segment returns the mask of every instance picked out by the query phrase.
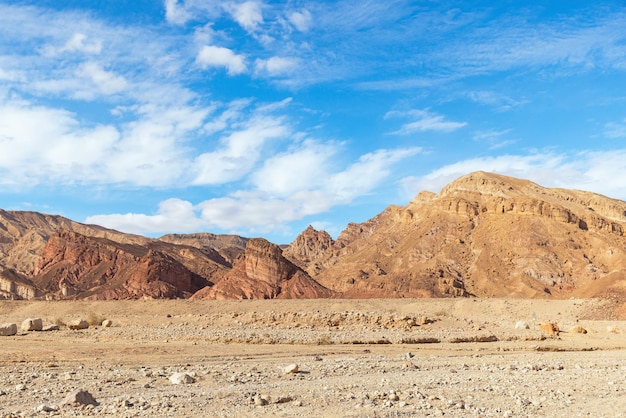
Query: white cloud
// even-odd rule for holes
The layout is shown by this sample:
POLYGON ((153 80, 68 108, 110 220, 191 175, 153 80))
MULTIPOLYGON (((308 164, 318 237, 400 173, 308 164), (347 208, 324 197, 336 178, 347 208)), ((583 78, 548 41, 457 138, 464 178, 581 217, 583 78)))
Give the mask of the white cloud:
POLYGON ((368 193, 380 184, 380 182, 389 176, 391 165, 401 160, 422 152, 420 147, 388 150, 383 149, 361 156, 358 161, 353 164, 344 171, 331 176, 326 187, 329 190, 342 201, 349 201, 357 197, 368 193))
POLYGON ((201 128, 210 110, 185 106, 166 108, 147 106, 136 109, 137 118, 118 127, 104 124, 94 126, 81 124, 76 115, 65 110, 35 105, 26 101, 0 99, 0 174, 0 182, 25 185, 50 184, 124 184, 140 186, 172 186, 183 180, 192 161, 185 146, 185 138, 192 132, 201 128))
POLYGON ((451 132, 460 129, 468 124, 465 122, 457 122, 445 120, 444 116, 433 113, 428 110, 424 110, 414 109, 415 110, 403 111, 390 111, 385 115, 385 119, 397 117, 412 119, 412 121, 404 124, 402 126, 399 130, 392 132, 392 134, 401 135, 406 135, 418 132, 430 131, 445 132, 451 132))
POLYGON ((267 161, 265 165, 251 176, 255 190, 238 190, 223 197, 212 198, 195 204, 178 201, 174 208, 183 208, 178 211, 163 209, 163 202, 155 215, 130 214, 122 215, 97 215, 87 220, 110 228, 137 233, 151 233, 177 231, 186 231, 217 228, 246 235, 259 232, 264 233, 284 229, 287 223, 308 216, 325 212, 337 205, 346 204, 358 197, 371 192, 390 174, 390 166, 421 151, 417 148, 390 150, 379 150, 361 156, 358 161, 347 167, 343 171, 333 172, 331 158, 338 150, 335 145, 305 141, 292 152, 279 155, 267 161), (167 214, 179 215, 181 224, 177 225, 175 217, 167 214), (316 151, 322 155, 314 155, 316 151))
POLYGON ((266 160, 261 168, 253 174, 252 181, 256 188, 260 191, 274 195, 285 196, 299 191, 319 189, 326 182, 331 170, 331 160, 339 151, 339 145, 331 143, 321 143, 308 139, 295 149, 274 156, 266 160))
POLYGON ((61 50, 62 52, 67 51, 72 52, 76 51, 83 52, 89 54, 99 54, 102 49, 102 42, 98 40, 90 43, 86 42, 87 36, 81 33, 74 33, 61 50))
POLYGON ((153 234, 163 232, 175 231, 186 232, 198 231, 202 228, 203 224, 202 220, 196 214, 197 210, 190 202, 174 198, 160 202, 156 215, 134 214, 136 213, 100 215, 90 216, 85 219, 85 223, 99 225, 129 233, 144 234, 153 234))
POLYGON ((185 23, 192 17, 188 10, 185 9, 184 5, 180 4, 178 0, 165 0, 166 20, 171 23, 180 25, 185 23))
POLYGON ((237 130, 220 140, 220 146, 216 151, 200 154, 195 160, 193 166, 194 177, 193 184, 199 185, 222 184, 238 180, 246 176, 251 171, 261 158, 261 151, 268 141, 279 139, 284 139, 290 130, 282 119, 265 115, 256 115, 237 130))
POLYGON ((255 31, 259 25, 263 23, 262 6, 260 2, 256 1, 246 1, 239 4, 228 4, 227 9, 237 23, 249 32, 255 31))
POLYGON ((276 56, 277 57, 272 57, 266 60, 257 59, 255 63, 256 71, 257 74, 266 73, 270 76, 277 76, 289 74, 293 72, 297 67, 297 61, 291 58, 280 57, 276 56))
POLYGON ((104 70, 100 64, 93 62, 86 62, 77 70, 77 75, 86 78, 90 80, 100 92, 106 95, 115 94, 124 91, 128 86, 128 84, 124 77, 117 75, 112 72, 104 70))
POLYGON ((222 67, 227 69, 229 75, 237 75, 246 72, 247 68, 245 62, 245 57, 242 55, 238 55, 228 48, 205 45, 198 54, 195 61, 204 69, 212 67, 222 67))
POLYGON ((512 129, 498 130, 490 129, 492 130, 475 131, 473 134, 473 140, 486 143, 489 145, 489 149, 498 149, 514 143, 516 141, 509 139, 505 139, 507 135, 511 132, 512 129))
POLYGON ((312 18, 311 13, 306 9, 304 9, 300 12, 292 12, 288 17, 289 22, 298 30, 301 32, 305 32, 309 30, 311 26, 312 22, 312 18))
POLYGON ((626 138, 626 119, 624 119, 620 122, 612 122, 606 123, 605 128, 605 134, 604 132, 605 137, 613 139, 622 138, 626 138))

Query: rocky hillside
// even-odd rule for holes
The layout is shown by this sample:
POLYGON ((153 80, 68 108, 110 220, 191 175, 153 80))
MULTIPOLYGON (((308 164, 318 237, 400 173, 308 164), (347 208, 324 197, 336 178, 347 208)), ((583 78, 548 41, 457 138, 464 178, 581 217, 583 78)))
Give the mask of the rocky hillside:
POLYGON ((231 269, 230 256, 244 250, 238 248, 232 248, 225 244, 216 249, 209 246, 178 244, 119 232, 92 225, 84 225, 59 216, 46 215, 33 212, 12 212, 0 210, 0 298, 15 299, 45 298, 50 299, 119 299, 188 297, 197 291, 218 281, 231 269))
POLYGON ((211 287, 207 287, 194 295, 192 299, 272 299, 323 298, 332 297, 334 293, 320 285, 306 273, 283 256, 283 252, 278 246, 263 239, 258 238, 248 241, 244 255, 236 261, 232 270, 218 283, 211 287))
POLYGON ((304 268, 321 284, 348 297, 448 297, 452 296, 560 298, 606 296, 622 296, 626 290, 626 203, 588 192, 544 188, 532 182, 478 171, 454 181, 437 194, 422 192, 405 207, 392 206, 363 224, 350 224, 335 241, 329 242, 326 234, 307 228, 284 253, 304 268))
POLYGON ((30 212, 0 211, 0 298, 25 299, 126 299, 149 298, 238 299, 346 297, 351 298, 443 297, 520 297, 543 298, 598 297, 623 298, 626 294, 626 202, 583 191, 544 188, 532 182, 478 171, 458 179, 445 187, 439 193, 421 192, 405 207, 391 206, 363 224, 349 224, 336 240, 324 231, 307 228, 285 250, 265 240, 206 233, 167 235, 157 239, 127 234, 93 225, 84 225, 62 217, 30 212))
POLYGON ((0 210, 0 299, 83 299, 98 300, 154 298, 188 298, 197 293, 196 299, 208 298, 231 299, 306 298, 331 297, 333 293, 316 282, 306 273, 283 257, 279 247, 262 239, 249 239, 233 235, 219 235, 207 233, 173 234, 154 239, 119 232, 92 225, 84 225, 62 217, 31 212, 12 212, 0 210))

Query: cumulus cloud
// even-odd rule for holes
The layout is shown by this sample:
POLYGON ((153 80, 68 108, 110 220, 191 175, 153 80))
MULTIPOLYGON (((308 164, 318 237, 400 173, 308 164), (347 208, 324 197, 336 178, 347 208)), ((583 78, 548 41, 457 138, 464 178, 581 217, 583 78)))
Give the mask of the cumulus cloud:
POLYGON ((385 119, 396 118, 410 119, 411 121, 402 125, 401 128, 391 133, 397 135, 406 135, 418 132, 430 131, 445 132, 451 132, 462 128, 468 124, 465 122, 446 121, 444 116, 433 113, 428 110, 413 109, 415 110, 403 111, 391 111, 386 113, 385 119))
POLYGON ((262 6, 260 2, 256 1, 246 1, 239 4, 231 4, 227 5, 227 9, 237 23, 246 30, 251 32, 257 29, 258 26, 263 23, 262 6))
POLYGON ((317 189, 326 181, 331 171, 332 164, 331 160, 340 150, 340 145, 333 143, 322 143, 312 140, 306 140, 297 148, 268 158, 260 169, 255 172, 252 177, 252 182, 257 189, 262 192, 280 196, 285 196, 299 191, 317 189))
POLYGON ((106 95, 118 93, 124 90, 128 87, 128 84, 124 77, 103 69, 101 65, 95 62, 86 62, 77 70, 77 75, 89 79, 99 91, 106 95))
POLYGON ((289 74, 293 72, 297 67, 297 63, 295 59, 275 56, 270 58, 266 60, 261 59, 257 59, 255 63, 256 74, 262 74, 266 73, 270 76, 277 76, 289 74))
POLYGON ((110 228, 138 233, 151 233, 173 231, 182 231, 218 228, 240 234, 263 233, 284 229, 287 223, 311 215, 323 213, 338 205, 346 204, 358 197, 371 192, 389 176, 393 164, 421 152, 419 148, 387 150, 383 149, 363 155, 357 161, 341 170, 336 170, 332 157, 340 150, 339 145, 306 140, 295 146, 293 150, 268 159, 265 164, 250 176, 252 189, 235 191, 225 196, 205 200, 194 205, 190 202, 178 205, 188 209, 181 213, 181 224, 178 228, 173 217, 165 217, 172 222, 164 222, 164 210, 160 207, 155 215, 128 214, 100 215, 87 219, 110 228))
POLYGON ((288 19, 291 24, 300 32, 305 32, 309 30, 311 26, 312 22, 312 14, 306 9, 304 9, 300 12, 293 12, 289 14, 288 19))
POLYGON ((191 17, 191 13, 185 8, 183 4, 179 4, 179 0, 165 0, 166 20, 171 23, 176 24, 183 24, 187 22, 191 17))
POLYGON ((153 215, 131 213, 121 214, 95 215, 86 218, 85 223, 105 226, 125 232, 129 233, 144 234, 152 234, 174 230, 184 232, 199 231, 204 224, 197 214, 198 209, 193 206, 190 202, 179 199, 173 198, 160 202, 158 208, 157 213, 153 215))
POLYGON ((283 119, 266 115, 257 115, 247 122, 237 130, 222 138, 217 150, 201 154, 195 159, 193 167, 194 177, 193 184, 200 185, 222 184, 243 178, 249 173, 262 156, 261 151, 268 141, 284 138, 289 132, 288 126, 284 123, 283 119))
POLYGON ((196 62, 204 69, 215 67, 219 67, 226 68, 229 75, 237 75, 246 72, 247 69, 244 56, 235 54, 232 50, 223 47, 204 45, 196 57, 196 62))

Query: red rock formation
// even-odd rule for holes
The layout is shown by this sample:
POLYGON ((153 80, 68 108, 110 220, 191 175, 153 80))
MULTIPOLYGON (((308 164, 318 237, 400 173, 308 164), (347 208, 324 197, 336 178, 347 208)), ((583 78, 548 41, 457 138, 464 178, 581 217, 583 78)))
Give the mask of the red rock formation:
POLYGON ((243 257, 236 261, 233 269, 211 288, 204 289, 194 295, 191 299, 265 299, 314 298, 331 297, 333 293, 316 282, 306 273, 282 256, 282 251, 278 246, 263 239, 258 238, 249 240, 243 257))
POLYGON ((33 282, 48 295, 86 299, 118 299, 187 297, 209 283, 200 281, 197 276, 171 257, 160 252, 150 250, 138 245, 116 243, 103 238, 87 237, 74 232, 62 231, 49 239, 41 254, 39 264, 34 273, 33 282))

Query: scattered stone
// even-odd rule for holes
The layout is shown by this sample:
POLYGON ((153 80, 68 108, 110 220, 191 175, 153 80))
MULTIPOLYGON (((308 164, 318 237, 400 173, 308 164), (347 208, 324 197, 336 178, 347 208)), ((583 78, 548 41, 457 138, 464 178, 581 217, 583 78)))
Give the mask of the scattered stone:
POLYGON ((19 392, 19 391, 23 391, 26 390, 26 385, 24 384, 18 384, 15 386, 15 390, 19 392))
POLYGON ((292 363, 283 368, 283 373, 286 374, 291 374, 298 373, 299 369, 298 365, 294 363, 292 363))
POLYGON ((515 325, 515 329, 530 329, 530 327, 528 323, 524 321, 517 321, 515 325))
POLYGON ((104 319, 106 320, 102 321, 102 326, 105 327, 111 327, 113 323, 112 320, 108 319, 104 319))
POLYGON ((74 330, 80 330, 89 328, 89 324, 86 320, 82 319, 72 321, 67 325, 69 329, 74 330))
POLYGON ((14 323, 5 323, 0 325, 0 336, 12 336, 17 334, 17 325, 14 323))
POLYGON ((576 326, 572 328, 568 331, 571 333, 587 334, 587 330, 581 326, 576 326))
POLYGON ((44 404, 41 404, 35 408, 35 410, 36 412, 45 413, 51 412, 58 411, 58 406, 52 406, 44 404))
POLYGON ((55 324, 50 324, 45 326, 44 326, 41 331, 45 332, 52 331, 57 331, 60 329, 59 325, 55 324))
POLYGON ((29 318, 27 319, 26 319, 22 322, 21 327, 22 331, 41 331, 43 327, 43 322, 41 318, 29 318))
POLYGON ((190 375, 186 373, 181 372, 177 372, 170 376, 169 379, 172 384, 191 384, 196 382, 196 379, 190 375))
POLYGON ((541 331, 547 334, 552 335, 558 335, 559 331, 559 326, 555 323, 541 323, 543 324, 539 324, 541 331))
POLYGON ((293 397, 289 396, 283 396, 285 397, 280 397, 273 403, 280 404, 291 402, 293 401, 293 397))
POLYGON ((78 407, 85 406, 89 405, 98 406, 99 404, 92 395, 88 392, 84 390, 75 390, 67 394, 67 395, 60 404, 61 406, 68 405, 74 407, 78 407))
POLYGON ((254 397, 253 401, 255 405, 260 406, 264 406, 269 404, 268 400, 258 395, 254 397))
POLYGON ((619 329, 614 326, 607 326, 607 332, 609 333, 618 334, 620 332, 619 329))

